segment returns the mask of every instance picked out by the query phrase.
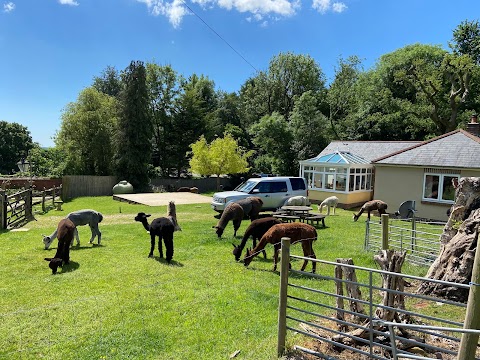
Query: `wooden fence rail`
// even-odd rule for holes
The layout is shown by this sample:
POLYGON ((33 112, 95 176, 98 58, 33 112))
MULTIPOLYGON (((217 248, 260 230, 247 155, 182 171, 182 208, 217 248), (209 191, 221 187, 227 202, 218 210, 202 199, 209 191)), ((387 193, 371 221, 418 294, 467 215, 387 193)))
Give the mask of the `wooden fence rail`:
POLYGON ((9 196, 5 190, 0 190, 0 229, 4 229, 11 228, 28 221, 33 218, 33 205, 41 204, 43 212, 47 211, 48 205, 51 202, 53 208, 57 200, 61 197, 62 185, 48 189, 44 189, 40 191, 29 188, 22 190, 10 195, 9 196))

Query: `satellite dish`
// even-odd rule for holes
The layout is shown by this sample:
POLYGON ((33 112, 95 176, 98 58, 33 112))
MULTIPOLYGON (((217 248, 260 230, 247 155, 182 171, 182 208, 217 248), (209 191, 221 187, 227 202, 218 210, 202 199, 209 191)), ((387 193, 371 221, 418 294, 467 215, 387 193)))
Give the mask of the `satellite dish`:
POLYGON ((396 213, 400 218, 405 219, 409 219, 414 217, 416 212, 415 207, 415 201, 413 200, 407 200, 409 201, 404 201, 400 206, 398 211, 396 213))

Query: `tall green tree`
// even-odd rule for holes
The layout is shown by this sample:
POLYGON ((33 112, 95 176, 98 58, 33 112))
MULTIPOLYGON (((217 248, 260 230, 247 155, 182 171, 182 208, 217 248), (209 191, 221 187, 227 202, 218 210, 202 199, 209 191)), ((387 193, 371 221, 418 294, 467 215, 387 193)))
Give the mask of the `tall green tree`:
POLYGON ((155 63, 147 63, 146 67, 147 77, 147 85, 149 101, 149 114, 152 120, 153 130, 153 144, 154 148, 153 165, 160 168, 161 172, 167 177, 169 172, 169 167, 173 166, 171 163, 171 156, 174 151, 172 147, 177 140, 172 137, 175 118, 178 110, 177 105, 178 98, 183 92, 182 85, 184 81, 183 77, 177 74, 175 70, 169 65, 162 66, 155 63))
POLYGON ((27 159, 28 152, 34 147, 30 133, 26 127, 17 123, 11 123, 4 121, 0 121, 0 174, 11 174, 18 171, 17 162, 22 159, 27 159))
POLYGON ((113 175, 112 159, 114 152, 113 138, 117 124, 118 108, 119 104, 115 98, 100 92, 93 88, 86 88, 79 95, 77 101, 68 104, 62 114, 62 121, 60 129, 56 137, 55 142, 58 147, 65 155, 65 170, 67 174, 90 175, 113 175))
POLYGON ((449 44, 452 49, 456 55, 469 55, 472 59, 476 65, 480 65, 480 24, 478 20, 470 21, 466 20, 459 24, 453 32, 453 39, 449 44))
POLYGON ((119 73, 116 68, 111 66, 107 66, 107 68, 103 70, 100 76, 94 78, 92 87, 98 91, 111 96, 118 98, 122 90, 122 82, 121 77, 119 73))
POLYGON ((116 172, 118 176, 130 182, 137 191, 146 189, 149 183, 148 168, 151 163, 152 149, 152 135, 153 129, 151 119, 149 116, 149 101, 146 83, 146 70, 142 61, 132 61, 123 73, 122 78, 124 85, 124 90, 121 95, 122 103, 118 124, 115 143, 115 158, 116 172))
POLYGON ((217 175, 217 190, 219 187, 219 179, 221 174, 235 174, 244 173, 249 170, 248 163, 248 159, 253 153, 253 151, 247 151, 239 146, 235 139, 230 134, 225 134, 224 138, 217 138, 208 144, 204 136, 201 136, 199 140, 191 145, 191 158, 189 162, 191 172, 197 174, 206 176, 211 175, 217 175))
POLYGON ((288 123, 280 113, 275 112, 271 115, 267 115, 261 118, 260 121, 250 127, 249 133, 252 137, 252 141, 257 150, 256 156, 254 160, 254 171, 265 173, 270 173, 284 175, 292 175, 296 174, 295 156, 292 150, 293 135, 288 123))
POLYGON ((32 165, 32 173, 36 176, 51 177, 55 177, 57 178, 63 176, 66 172, 66 154, 58 147, 42 148, 38 143, 34 143, 34 147, 30 150, 28 159, 32 165))

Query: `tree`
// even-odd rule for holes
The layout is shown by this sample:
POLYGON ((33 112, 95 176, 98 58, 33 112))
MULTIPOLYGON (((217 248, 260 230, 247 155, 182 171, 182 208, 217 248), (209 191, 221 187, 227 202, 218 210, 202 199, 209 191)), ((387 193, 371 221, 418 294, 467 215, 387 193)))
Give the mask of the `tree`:
POLYGON ((0 121, 0 174, 11 174, 14 172, 18 171, 17 162, 22 158, 26 159, 30 149, 33 147, 32 139, 27 127, 17 123, 9 123, 5 121, 0 121))
POLYGON ((469 55, 472 59, 476 65, 480 65, 480 24, 478 20, 472 21, 465 20, 454 30, 452 42, 448 43, 456 55, 469 55))
POLYGON ((28 158, 31 164, 32 168, 32 172, 35 176, 46 177, 53 177, 57 178, 62 176, 65 174, 66 160, 67 157, 65 153, 57 147, 47 148, 42 148, 38 143, 34 143, 34 147, 30 150, 28 158))
POLYGON ((148 114, 148 94, 146 84, 146 71, 143 62, 139 61, 132 61, 123 74, 124 90, 121 95, 122 102, 115 142, 115 162, 116 172, 118 176, 130 182, 137 191, 147 188, 149 181, 148 168, 151 161, 152 149, 152 132, 153 132, 151 120, 148 114))
POLYGON ((90 175, 113 175, 112 159, 114 152, 113 140, 117 123, 117 117, 119 104, 115 98, 100 92, 93 88, 86 88, 80 93, 76 102, 68 104, 62 114, 61 128, 56 137, 55 142, 58 147, 65 155, 65 170, 67 174, 90 175))
POLYGON ((100 77, 94 77, 94 81, 92 87, 98 91, 111 96, 118 98, 122 90, 122 83, 121 78, 117 70, 114 67, 108 66, 102 73, 100 77))
MULTIPOLYGON (((328 119, 322 113, 320 109, 318 96, 314 96, 310 90, 301 95, 297 101, 290 117, 289 127, 293 138, 291 148, 296 159, 303 160, 311 158, 317 155, 327 146, 331 139, 329 132, 329 128, 328 119)), ((295 172, 298 173, 298 162, 294 163, 295 172)))
POLYGON ((253 151, 246 151, 238 145, 235 139, 230 134, 225 134, 224 138, 217 138, 208 144, 204 136, 201 136, 199 140, 191 145, 191 152, 192 156, 189 163, 191 172, 204 176, 213 175, 217 175, 217 190, 219 187, 219 179, 221 174, 233 174, 244 173, 248 171, 248 159, 253 153, 253 151))
POLYGON ((254 170, 263 173, 271 173, 285 175, 291 175, 295 173, 295 156, 292 150, 293 135, 287 121, 281 114, 274 112, 273 114, 262 117, 259 122, 251 126, 248 131, 252 137, 252 141, 258 150, 257 156, 254 160, 254 170))

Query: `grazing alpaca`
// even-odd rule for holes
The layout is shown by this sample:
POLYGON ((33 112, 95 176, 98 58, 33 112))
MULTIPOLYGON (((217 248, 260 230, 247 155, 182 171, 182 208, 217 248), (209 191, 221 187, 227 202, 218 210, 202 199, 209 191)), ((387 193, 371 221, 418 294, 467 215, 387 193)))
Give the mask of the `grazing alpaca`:
POLYGON ((257 219, 262 208, 263 204, 263 202, 261 198, 257 197, 247 197, 247 198, 234 201, 238 204, 241 205, 244 212, 244 217, 249 217, 251 221, 257 219))
POLYGON ((304 196, 294 196, 292 197, 291 197, 285 201, 284 206, 309 206, 310 204, 310 202, 308 198, 304 196))
POLYGON ((163 258, 163 253, 162 240, 164 241, 166 249, 166 259, 169 264, 174 254, 173 237, 175 227, 171 220, 165 217, 157 218, 153 220, 151 224, 148 224, 147 218, 152 215, 141 212, 133 219, 137 221, 141 222, 146 230, 150 233, 151 241, 151 246, 150 251, 148 257, 153 257, 154 248, 155 246, 155 237, 158 236, 159 237, 158 244, 159 253, 161 258, 163 258))
POLYGON ((319 208, 319 212, 322 213, 322 210, 326 205, 327 209, 327 217, 330 213, 330 208, 333 208, 333 214, 335 214, 335 211, 338 204, 339 199, 335 196, 332 196, 327 198, 317 207, 319 208))
POLYGON ((241 224, 244 217, 244 212, 242 206, 235 202, 231 202, 227 204, 221 216, 219 221, 216 226, 212 227, 216 229, 216 233, 219 238, 221 237, 223 233, 225 228, 231 219, 233 224, 234 230, 234 236, 236 236, 236 233, 241 224))
POLYGON ((64 264, 69 264, 69 255, 70 245, 73 240, 74 235, 76 227, 74 223, 70 219, 65 218, 60 221, 57 227, 58 245, 56 253, 54 258, 45 258, 46 261, 49 261, 49 266, 52 270, 52 274, 56 274, 58 267, 62 267, 64 264))
MULTIPOLYGON (((304 223, 283 223, 272 226, 262 237, 259 243, 253 250, 248 249, 244 258, 244 265, 248 266, 255 256, 269 243, 274 246, 274 264, 273 271, 276 270, 278 259, 278 252, 281 246, 281 241, 282 237, 287 237, 291 239, 291 244, 301 242, 304 256, 316 259, 316 256, 313 249, 313 243, 317 238, 317 233, 315 227, 304 223)), ((312 273, 315 273, 316 269, 316 262, 312 260, 312 273)), ((301 270, 302 271, 307 267, 308 260, 304 260, 301 270)))
POLYGON ((372 200, 370 201, 365 203, 361 208, 358 214, 354 214, 353 216, 353 220, 357 222, 358 219, 364 211, 367 211, 367 215, 369 221, 371 212, 377 210, 379 214, 380 215, 385 214, 388 206, 387 203, 384 202, 380 200, 372 200))
MULTIPOLYGON (((267 217, 265 218, 257 219, 251 222, 251 223, 246 230, 241 242, 239 246, 236 246, 232 243, 234 247, 233 254, 235 257, 236 261, 239 261, 241 254, 246 243, 250 236, 253 238, 253 247, 256 247, 258 240, 274 225, 283 223, 282 221, 276 218, 272 217, 267 217)), ((264 258, 266 258, 266 253, 264 249, 263 252, 264 258)))
MULTIPOLYGON (((97 237, 99 245, 101 241, 101 233, 99 229, 98 225, 103 219, 103 215, 97 211, 88 209, 76 211, 68 214, 65 218, 71 220, 75 226, 74 234, 79 247, 80 243, 78 232, 76 226, 89 225, 92 234, 89 242, 92 244, 96 235, 97 237)), ((43 236, 43 241, 46 251, 57 236, 58 227, 50 236, 43 236)), ((73 237, 72 239, 72 246, 73 244, 73 237)))

